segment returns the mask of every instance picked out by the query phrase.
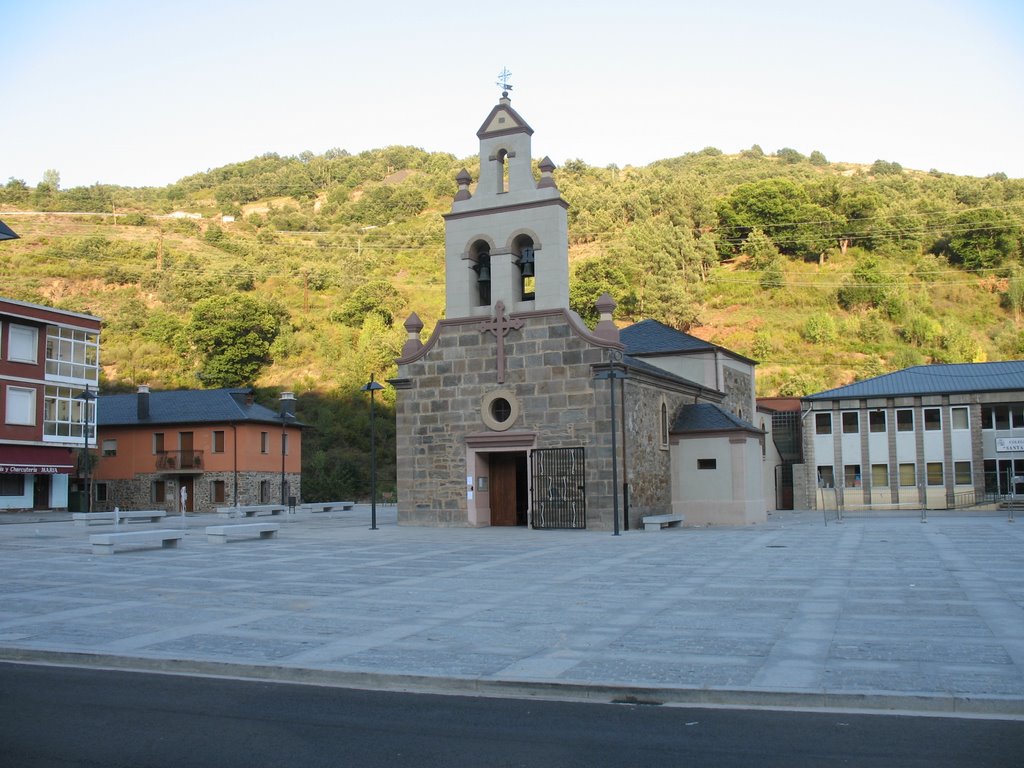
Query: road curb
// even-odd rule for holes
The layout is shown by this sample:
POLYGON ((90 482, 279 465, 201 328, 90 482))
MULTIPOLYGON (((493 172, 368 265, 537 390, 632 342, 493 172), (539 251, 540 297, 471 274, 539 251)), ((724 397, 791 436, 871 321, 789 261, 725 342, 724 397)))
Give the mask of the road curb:
POLYGON ((1024 699, 1015 697, 908 694, 904 692, 781 691, 723 688, 691 688, 568 682, 544 680, 509 680, 467 677, 442 677, 293 667, 270 664, 234 664, 229 662, 124 656, 90 653, 0 647, 0 662, 122 670, 148 673, 191 675, 369 690, 451 695, 568 700, 655 706, 662 705, 811 710, 852 710, 878 714, 899 712, 908 714, 1004 717, 1024 717, 1024 699))

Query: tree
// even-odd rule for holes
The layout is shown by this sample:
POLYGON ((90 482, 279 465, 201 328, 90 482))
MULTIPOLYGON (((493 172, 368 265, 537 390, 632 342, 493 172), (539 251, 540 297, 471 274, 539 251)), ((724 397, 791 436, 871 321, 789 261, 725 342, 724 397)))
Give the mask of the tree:
POLYGON ((784 163, 789 164, 795 164, 807 159, 801 153, 794 149, 787 147, 779 149, 776 153, 777 157, 784 163))
POLYGON ((776 262, 780 254, 779 250, 772 241, 760 228, 755 227, 746 238, 743 249, 749 260, 749 268, 754 269, 765 269, 776 262))
POLYGON ((812 165, 819 166, 824 166, 828 164, 828 162, 824 154, 818 150, 814 150, 810 153, 809 160, 812 165))
POLYGON ((60 187, 60 175, 58 171, 54 169, 48 169, 44 171, 42 179, 40 183, 50 188, 55 192, 59 191, 60 187))
POLYGON ((902 166, 897 162, 892 162, 879 159, 872 164, 871 171, 875 176, 890 175, 898 175, 902 174, 903 170, 902 166))
POLYGON ((719 204, 718 211, 723 233, 720 243, 727 254, 733 254, 756 227, 770 237, 782 253, 801 257, 809 253, 820 255, 829 247, 841 222, 839 217, 827 209, 812 202, 806 190, 798 184, 788 179, 773 178, 740 185, 719 204))
POLYGON ((845 309, 852 309, 859 306, 870 307, 879 307, 884 303, 888 295, 887 278, 883 272, 878 259, 870 255, 866 255, 855 264, 852 275, 838 291, 838 302, 845 309))
POLYGON ((270 346, 277 336, 285 313, 280 307, 253 296, 242 294, 230 296, 215 296, 200 301, 195 305, 189 322, 184 330, 184 335, 191 350, 193 361, 200 369, 199 374, 205 387, 232 387, 252 384, 269 361, 270 346))
POLYGON ((620 260, 605 256, 598 256, 578 263, 570 280, 569 295, 570 308, 576 312, 592 329, 599 320, 595 304, 597 300, 603 293, 608 292, 617 303, 616 313, 617 317, 632 317, 636 309, 637 299, 632 285, 621 265, 620 260))
POLYGON ((961 264, 968 269, 986 269, 1000 266, 1020 252, 1020 227, 1003 211, 991 208, 981 208, 962 212, 955 219, 948 240, 948 248, 953 262, 961 264))
POLYGON ((393 311, 401 306, 401 294, 386 280, 373 280, 359 286, 351 293, 335 316, 339 322, 352 327, 361 327, 370 315, 376 315, 389 329, 393 322, 393 311))
POLYGON ((783 268, 783 260, 781 256, 777 256, 763 268, 759 283, 763 290, 775 290, 784 287, 785 283, 785 278, 783 268))
POLYGON ((1024 311, 1024 273, 1019 269, 1015 268, 1012 272, 1009 278, 1007 288, 1003 298, 1005 305, 1012 310, 1014 314, 1015 322, 1020 323, 1022 311, 1024 311))

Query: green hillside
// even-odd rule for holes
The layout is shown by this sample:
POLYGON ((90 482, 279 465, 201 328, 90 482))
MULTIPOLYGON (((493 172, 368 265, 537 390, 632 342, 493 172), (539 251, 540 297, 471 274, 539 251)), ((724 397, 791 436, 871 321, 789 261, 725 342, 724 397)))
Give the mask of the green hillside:
MULTIPOLYGON (((34 187, 14 178, 0 189, 0 216, 23 237, 0 245, 0 293, 11 298, 97 314, 105 320, 102 354, 104 390, 255 384, 269 401, 282 388, 298 391, 300 417, 319 428, 306 441, 306 495, 345 495, 365 488, 366 413, 359 387, 372 375, 386 379, 404 340, 403 320, 414 310, 430 330, 444 312, 443 223, 462 166, 476 177, 476 161, 402 146, 353 155, 341 150, 290 157, 267 155, 185 178, 164 188, 82 187, 61 191, 56 173, 34 187), (203 218, 173 218, 176 211, 203 218)), ((592 322, 592 301, 606 289, 616 298, 623 323, 650 316, 760 361, 758 394, 799 395, 917 363, 1010 359, 1024 355, 1019 313, 1024 306, 1024 180, 997 175, 981 178, 905 170, 892 161, 857 167, 786 149, 768 156, 757 147, 729 157, 712 148, 638 168, 596 168, 574 159, 555 172, 556 182, 569 204, 573 307, 592 322)), ((381 428, 394 430, 386 412, 381 428)))

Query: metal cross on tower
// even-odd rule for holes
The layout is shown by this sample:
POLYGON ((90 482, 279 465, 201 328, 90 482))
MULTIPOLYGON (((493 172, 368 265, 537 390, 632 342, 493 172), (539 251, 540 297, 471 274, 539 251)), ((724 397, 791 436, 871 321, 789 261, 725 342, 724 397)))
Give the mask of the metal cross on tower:
POLYGON ((512 90, 513 86, 508 82, 512 75, 513 74, 504 67, 502 71, 499 75, 499 80, 496 84, 502 88, 504 97, 508 97, 508 92, 512 90))
POLYGON ((505 365, 505 350, 504 343, 506 334, 511 330, 520 328, 525 324, 521 318, 512 319, 506 318, 504 303, 499 300, 495 305, 495 316, 492 320, 480 324, 478 328, 481 333, 492 332, 497 340, 497 359, 498 375, 497 380, 499 384, 504 383, 505 365))

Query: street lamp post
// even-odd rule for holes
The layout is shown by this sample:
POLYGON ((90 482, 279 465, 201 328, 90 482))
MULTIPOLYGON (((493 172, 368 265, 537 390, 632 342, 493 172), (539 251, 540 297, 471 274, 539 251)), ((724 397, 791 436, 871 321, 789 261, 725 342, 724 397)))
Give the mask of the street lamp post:
POLYGON ((621 370, 622 352, 613 349, 611 356, 612 360, 609 368, 596 374, 595 378, 599 380, 608 379, 610 386, 610 413, 611 435, 612 483, 613 509, 613 523, 614 535, 620 535, 619 522, 619 492, 616 456, 617 450, 617 431, 615 401, 615 379, 626 379, 625 371, 621 370))
POLYGON ((375 414, 375 392, 384 389, 383 385, 375 381, 375 375, 371 375, 371 380, 365 385, 361 387, 361 391, 368 391, 370 395, 371 443, 371 530, 377 530, 376 517, 376 456, 375 437, 376 433, 375 414))
POLYGON ((290 419, 294 418, 296 401, 294 393, 290 392, 282 392, 280 395, 280 416, 282 420, 281 447, 281 478, 280 482, 281 500, 282 505, 287 505, 287 485, 285 469, 285 464, 287 444, 287 424, 290 419))
POLYGON ((82 401, 81 410, 82 414, 83 450, 83 460, 85 471, 86 513, 91 512, 92 503, 91 480, 91 463, 89 453, 89 436, 90 428, 89 409, 90 403, 96 399, 97 395, 91 391, 87 383, 85 390, 76 397, 82 401))

